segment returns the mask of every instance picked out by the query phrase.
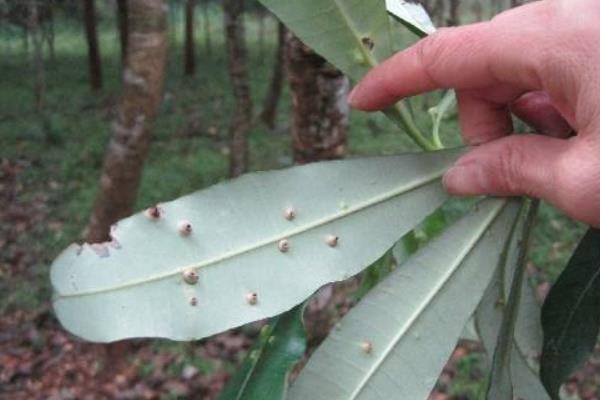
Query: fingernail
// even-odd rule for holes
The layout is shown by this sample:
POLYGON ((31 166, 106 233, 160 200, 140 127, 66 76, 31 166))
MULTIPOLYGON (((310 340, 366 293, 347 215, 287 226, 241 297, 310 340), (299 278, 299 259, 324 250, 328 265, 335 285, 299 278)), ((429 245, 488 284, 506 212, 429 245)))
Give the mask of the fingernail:
POLYGON ((485 194, 485 188, 487 187, 486 178, 481 168, 477 164, 471 163, 470 164, 458 165, 453 167, 447 171, 443 178, 443 185, 449 193, 459 196, 480 195, 485 194))

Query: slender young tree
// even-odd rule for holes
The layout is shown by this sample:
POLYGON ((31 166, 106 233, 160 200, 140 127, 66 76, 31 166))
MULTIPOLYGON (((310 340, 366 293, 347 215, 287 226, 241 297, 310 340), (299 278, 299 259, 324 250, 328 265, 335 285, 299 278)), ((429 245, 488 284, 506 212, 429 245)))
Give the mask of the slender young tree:
POLYGON ((150 131, 152 121, 158 111, 161 100, 167 51, 167 20, 165 0, 129 0, 129 33, 126 62, 123 73, 123 94, 116 119, 113 124, 113 132, 105 157, 99 189, 89 227, 87 238, 88 242, 100 242, 109 239, 110 226, 118 220, 131 213, 134 205, 145 159, 147 154, 151 138, 150 131))
POLYGON ((184 65, 184 72, 186 76, 191 76, 195 74, 196 67, 195 52, 194 23, 195 0, 186 0, 185 15, 185 28, 184 65))
POLYGON ((32 63, 34 74, 34 85, 35 107, 36 112, 43 122, 44 100, 46 87, 45 70, 43 56, 43 43, 44 39, 40 27, 40 12, 38 0, 28 0, 28 16, 27 27, 32 39, 33 47, 33 52, 32 63))
POLYGON ((128 0, 117 0, 116 4, 117 6, 117 19, 119 35, 120 42, 121 58, 121 62, 124 66, 127 52, 128 30, 128 0))
POLYGON ((349 81, 342 73, 305 45, 296 37, 289 32, 288 38, 286 63, 292 96, 292 123, 293 153, 295 162, 301 164, 322 160, 340 159, 344 157, 346 148, 346 137, 349 120, 349 107, 347 102, 350 86, 349 81))
POLYGON ((249 83, 248 62, 243 15, 244 11, 244 0, 223 0, 224 20, 228 60, 228 68, 235 101, 235 108, 230 128, 230 176, 235 177, 245 173, 248 168, 248 135, 252 122, 252 102, 249 83))
POLYGON ((208 0, 202 0, 202 7, 203 21, 204 31, 205 47, 207 56, 210 57, 212 54, 211 26, 209 9, 209 5, 210 5, 208 0))
POLYGON ((285 78, 285 54, 287 30, 284 24, 280 22, 278 25, 278 45, 276 53, 270 85, 266 96, 264 100, 263 109, 260 116, 261 120, 269 129, 273 130, 275 127, 275 123, 278 105, 280 100, 285 78))
POLYGON ((88 49, 88 58, 90 78, 90 83, 93 90, 100 90, 103 85, 102 70, 101 63, 100 52, 97 34, 95 4, 94 0, 83 0, 84 14, 84 21, 86 37, 88 49))

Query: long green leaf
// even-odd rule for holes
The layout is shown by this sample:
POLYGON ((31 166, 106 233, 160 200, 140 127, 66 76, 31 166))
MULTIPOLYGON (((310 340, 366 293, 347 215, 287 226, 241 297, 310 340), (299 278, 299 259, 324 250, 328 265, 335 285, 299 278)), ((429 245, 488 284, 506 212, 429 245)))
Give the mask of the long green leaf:
POLYGON ((52 263, 51 278, 55 291, 54 308, 62 324, 73 333, 88 340, 104 342, 134 337, 163 337, 178 340, 199 339, 253 321, 276 315, 300 303, 323 284, 348 278, 374 262, 400 238, 443 203, 447 197, 438 179, 462 151, 453 151, 318 163, 286 170, 254 174, 160 205, 161 217, 155 220, 141 213, 120 222, 113 232, 115 240, 107 245, 70 246, 52 263), (177 232, 183 221, 188 221, 193 231, 187 237, 177 232), (184 274, 197 273, 197 284, 187 284, 184 274), (295 218, 289 220, 283 217, 286 209, 294 210, 295 218), (287 239, 290 251, 281 252, 278 248, 287 239))
POLYGON ((411 31, 420 37, 424 37, 435 32, 436 28, 430 18, 423 6, 417 2, 412 0, 386 0, 386 6, 389 13, 396 18, 411 31))
POLYGON ((564 380, 587 359, 593 350, 597 340, 600 327, 600 230, 591 228, 586 234, 575 251, 566 268, 548 294, 542 309, 542 323, 544 334, 544 343, 541 361, 541 375, 544 385, 552 399, 558 399, 560 387, 564 380))
POLYGON ((304 305, 300 305, 276 318, 263 328, 259 337, 251 349, 240 367, 219 396, 219 400, 283 400, 287 392, 289 374, 293 368, 303 356, 306 348, 306 338, 303 321, 304 305))
POLYGON ((520 204, 502 200, 486 199, 466 216, 393 272, 361 301, 342 321, 311 358, 295 384, 290 389, 290 400, 403 399, 419 400, 427 397, 452 351, 466 323, 474 311, 491 279, 502 252, 498 244, 506 241, 513 227, 520 204))
POLYGON ((517 398, 543 400, 548 398, 537 374, 538 369, 537 358, 541 350, 542 339, 540 321, 540 308, 532 288, 527 282, 514 282, 515 271, 518 264, 520 245, 523 241, 523 225, 526 220, 522 219, 516 228, 505 258, 494 279, 487 290, 475 314, 475 320, 478 333, 490 358, 495 354, 506 308, 513 284, 519 286, 520 294, 520 301, 514 329, 513 343, 506 345, 506 351, 510 350, 510 358, 504 353, 504 363, 497 367, 492 378, 498 391, 491 395, 497 398, 503 394, 508 398, 512 399, 513 393, 517 398))

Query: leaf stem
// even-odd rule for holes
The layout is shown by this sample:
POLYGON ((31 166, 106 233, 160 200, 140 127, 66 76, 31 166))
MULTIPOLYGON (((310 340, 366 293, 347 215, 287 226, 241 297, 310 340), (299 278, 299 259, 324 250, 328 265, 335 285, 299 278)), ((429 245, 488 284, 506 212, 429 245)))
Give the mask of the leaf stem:
POLYGON ((396 105, 385 110, 384 112, 386 116, 401 126, 412 140, 422 149, 426 151, 434 151, 443 149, 424 136, 417 126, 405 105, 401 103, 397 103, 396 105))

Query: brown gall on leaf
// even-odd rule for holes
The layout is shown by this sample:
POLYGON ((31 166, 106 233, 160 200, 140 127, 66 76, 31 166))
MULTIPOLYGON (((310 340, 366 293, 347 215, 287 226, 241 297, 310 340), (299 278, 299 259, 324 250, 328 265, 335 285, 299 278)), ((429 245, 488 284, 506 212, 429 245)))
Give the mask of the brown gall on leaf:
POLYGON ((183 278, 184 282, 188 284, 193 285, 197 283, 199 279, 199 277, 196 271, 192 269, 188 269, 183 272, 183 278))
POLYGON ((192 226, 190 222, 185 220, 178 223, 178 229, 179 233, 183 236, 189 236, 192 232, 192 226))
POLYGON ((295 218, 296 214, 295 210, 293 208, 289 207, 290 208, 285 209, 284 213, 284 217, 286 220, 291 221, 295 218))
POLYGON ((246 295, 246 300, 249 305, 256 305, 258 301, 258 294, 255 292, 251 292, 246 295))
POLYGON ((285 253, 289 251, 290 247, 289 241, 286 239, 281 239, 278 244, 278 248, 280 252, 285 253))
POLYGON ((361 40, 362 44, 369 50, 371 51, 374 49, 375 45, 374 41, 369 37, 363 37, 361 40))
POLYGON ((326 238, 326 242, 328 246, 332 247, 336 247, 337 246, 339 241, 339 237, 335 235, 328 235, 326 238))
POLYGON ((192 306, 196 306, 198 303, 198 301, 196 297, 192 297, 190 300, 190 305, 192 306))
POLYGON ((148 208, 145 212, 146 217, 152 220, 156 220, 160 218, 161 216, 161 211, 158 206, 155 206, 148 208))

